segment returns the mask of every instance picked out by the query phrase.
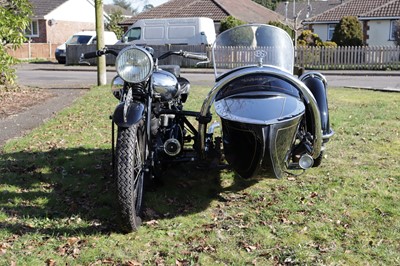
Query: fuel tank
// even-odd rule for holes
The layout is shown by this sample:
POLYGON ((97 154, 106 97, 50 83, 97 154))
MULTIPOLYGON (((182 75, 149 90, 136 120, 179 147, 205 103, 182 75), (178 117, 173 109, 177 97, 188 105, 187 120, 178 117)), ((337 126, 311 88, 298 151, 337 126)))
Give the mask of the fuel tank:
POLYGON ((161 101, 166 102, 164 101, 169 101, 176 97, 180 94, 180 86, 177 79, 174 74, 164 70, 158 70, 153 73, 152 78, 153 88, 155 93, 159 94, 161 98, 161 101))

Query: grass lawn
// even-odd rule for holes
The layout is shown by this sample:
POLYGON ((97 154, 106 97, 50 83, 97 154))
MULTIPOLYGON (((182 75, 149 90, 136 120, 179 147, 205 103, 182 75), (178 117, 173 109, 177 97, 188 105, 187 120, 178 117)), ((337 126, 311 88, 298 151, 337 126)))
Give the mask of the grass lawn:
MULTIPOLYGON (((331 124, 336 133, 327 146, 326 157, 321 166, 296 177, 289 176, 279 180, 268 178, 240 179, 231 171, 199 170, 190 165, 182 165, 167 171, 162 186, 145 194, 145 218, 143 226, 135 233, 123 234, 117 230, 116 189, 111 176, 110 133, 111 122, 108 118, 116 103, 108 88, 94 88, 71 107, 63 111, 43 126, 34 130, 26 137, 7 143, 0 155, 0 265, 228 265, 328 265, 400 265, 400 94, 346 89, 329 89, 331 124)), ((198 109, 208 88, 192 87, 189 105, 194 111, 198 109)))

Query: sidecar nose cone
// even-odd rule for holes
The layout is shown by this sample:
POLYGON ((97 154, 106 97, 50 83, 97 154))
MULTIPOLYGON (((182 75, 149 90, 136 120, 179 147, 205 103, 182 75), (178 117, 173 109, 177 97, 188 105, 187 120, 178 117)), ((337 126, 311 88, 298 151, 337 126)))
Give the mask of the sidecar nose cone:
POLYGON ((302 155, 299 161, 299 166, 303 169, 307 169, 312 167, 314 163, 314 159, 312 158, 313 157, 307 154, 303 154, 305 155, 302 155))

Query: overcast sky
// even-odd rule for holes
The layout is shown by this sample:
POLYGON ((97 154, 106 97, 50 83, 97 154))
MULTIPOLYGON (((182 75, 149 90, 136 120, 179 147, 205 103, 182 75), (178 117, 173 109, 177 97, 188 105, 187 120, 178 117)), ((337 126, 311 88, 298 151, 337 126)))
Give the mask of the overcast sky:
MULTIPOLYGON (((129 2, 133 2, 132 6, 135 8, 140 6, 141 7, 146 4, 153 4, 151 5, 156 6, 164 3, 168 1, 169 0, 132 0, 129 2)), ((113 0, 104 0, 103 3, 106 4, 113 4, 113 0)))

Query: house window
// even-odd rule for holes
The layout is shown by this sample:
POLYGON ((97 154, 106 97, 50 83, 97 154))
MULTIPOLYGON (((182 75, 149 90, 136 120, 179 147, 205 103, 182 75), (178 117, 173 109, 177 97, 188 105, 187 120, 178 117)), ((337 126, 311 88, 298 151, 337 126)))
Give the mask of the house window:
POLYGON ((390 40, 394 41, 395 39, 396 41, 396 32, 400 30, 399 28, 400 26, 400 20, 393 20, 392 22, 391 20, 390 35, 390 40))
POLYGON ((28 26, 25 30, 25 32, 24 32, 26 37, 38 37, 39 35, 39 25, 37 20, 32 20, 28 26))
POLYGON ((336 24, 328 24, 328 28, 327 39, 328 41, 332 40, 334 31, 335 31, 336 24))

